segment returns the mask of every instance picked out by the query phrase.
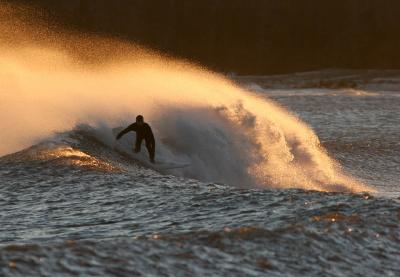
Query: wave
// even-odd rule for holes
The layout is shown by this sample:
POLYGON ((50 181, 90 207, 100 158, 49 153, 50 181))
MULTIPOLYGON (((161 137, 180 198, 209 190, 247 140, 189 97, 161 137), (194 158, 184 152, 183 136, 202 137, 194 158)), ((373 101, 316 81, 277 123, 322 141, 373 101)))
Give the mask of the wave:
POLYGON ((8 131, 1 133, 0 155, 8 154, 37 143, 57 132, 72 130, 76 125, 83 124, 92 126, 96 139, 109 146, 114 143, 112 128, 130 124, 137 114, 143 114, 154 130, 157 138, 157 154, 191 161, 191 167, 183 169, 175 174, 207 181, 223 182, 241 187, 249 186, 289 188, 293 187, 326 191, 336 190, 345 191, 365 191, 370 189, 345 173, 337 162, 328 156, 312 129, 295 116, 268 98, 259 96, 239 86, 220 75, 186 62, 164 57, 148 50, 116 40, 73 34, 60 30, 43 30, 30 22, 30 26, 15 24, 11 30, 17 30, 16 35, 2 37, 7 43, 1 43, 0 88, 1 95, 0 110, 0 128, 8 131), (34 37, 26 33, 36 27, 34 37), (44 44, 38 40, 42 37, 46 37, 44 44))

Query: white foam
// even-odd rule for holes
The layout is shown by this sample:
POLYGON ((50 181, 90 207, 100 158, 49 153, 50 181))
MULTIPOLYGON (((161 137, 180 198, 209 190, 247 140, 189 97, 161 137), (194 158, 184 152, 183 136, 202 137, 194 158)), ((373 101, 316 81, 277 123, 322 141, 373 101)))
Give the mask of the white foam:
POLYGON ((46 37, 53 35, 52 45, 38 45, 38 41, 23 43, 16 48, 0 43, 0 91, 1 95, 0 110, 0 156, 28 146, 57 132, 73 129, 77 124, 85 123, 97 128, 98 136, 107 146, 114 143, 111 127, 124 126, 132 122, 137 114, 143 114, 153 127, 157 138, 157 154, 166 158, 178 158, 190 161, 192 166, 176 173, 208 181, 223 182, 240 186, 294 187, 323 190, 332 190, 332 184, 338 190, 367 190, 364 186, 345 174, 337 163, 326 154, 313 131, 296 117, 272 101, 258 96, 236 85, 222 76, 181 61, 163 58, 117 41, 86 37, 84 39, 58 32, 52 35, 47 32, 46 37), (103 64, 95 65, 78 58, 87 54, 103 60, 103 64), (123 49, 122 53, 112 54, 114 49, 123 49), (64 45, 73 45, 77 48, 73 51, 64 45), (102 52, 109 53, 104 58, 102 52))

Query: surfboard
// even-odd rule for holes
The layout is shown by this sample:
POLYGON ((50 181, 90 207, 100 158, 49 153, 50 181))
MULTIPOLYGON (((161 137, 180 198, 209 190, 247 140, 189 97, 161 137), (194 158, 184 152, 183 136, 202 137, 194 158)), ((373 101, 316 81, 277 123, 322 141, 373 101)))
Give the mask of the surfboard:
POLYGON ((157 171, 168 170, 183 168, 190 166, 190 163, 184 162, 175 161, 171 161, 156 157, 155 163, 151 163, 147 154, 147 150, 142 148, 142 151, 138 153, 134 153, 132 147, 123 147, 120 143, 116 142, 113 148, 115 151, 133 160, 142 166, 147 167, 153 169, 157 171))

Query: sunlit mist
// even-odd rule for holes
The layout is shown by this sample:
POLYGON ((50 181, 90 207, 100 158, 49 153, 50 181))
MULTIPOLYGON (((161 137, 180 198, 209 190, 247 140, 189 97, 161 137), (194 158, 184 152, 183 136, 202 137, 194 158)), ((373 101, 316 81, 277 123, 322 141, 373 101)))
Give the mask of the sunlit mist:
MULTIPOLYGON (((224 77, 187 62, 168 58, 138 46, 115 40, 73 33, 45 27, 44 23, 29 23, 29 27, 10 18, 2 23, 0 38, 0 143, 0 155, 6 155, 30 146, 52 136, 57 132, 72 130, 77 124, 87 124, 93 127, 106 126, 109 130, 132 122, 136 114, 143 114, 152 125, 156 134, 161 151, 170 151, 191 161, 192 166, 181 170, 176 174, 206 181, 217 181, 239 186, 301 188, 328 191, 366 191, 370 189, 344 172, 339 164, 331 158, 319 144, 319 140, 311 128, 273 101, 256 95, 240 87, 224 77), (10 46, 10 40, 20 42, 10 46)), ((8 14, 9 8, 3 8, 0 13, 8 14)), ((64 149, 62 153, 78 155, 64 149)))

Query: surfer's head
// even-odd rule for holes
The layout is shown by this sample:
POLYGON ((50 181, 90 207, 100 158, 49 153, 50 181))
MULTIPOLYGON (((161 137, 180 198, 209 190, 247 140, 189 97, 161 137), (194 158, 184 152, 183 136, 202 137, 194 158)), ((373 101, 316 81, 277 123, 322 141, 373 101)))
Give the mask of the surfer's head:
POLYGON ((136 118, 136 123, 141 124, 145 123, 144 122, 144 119, 142 115, 138 115, 136 118))

